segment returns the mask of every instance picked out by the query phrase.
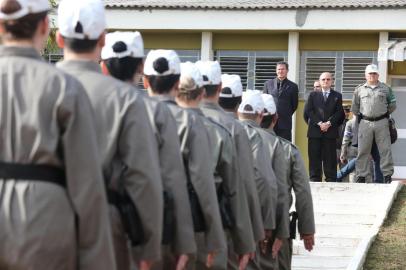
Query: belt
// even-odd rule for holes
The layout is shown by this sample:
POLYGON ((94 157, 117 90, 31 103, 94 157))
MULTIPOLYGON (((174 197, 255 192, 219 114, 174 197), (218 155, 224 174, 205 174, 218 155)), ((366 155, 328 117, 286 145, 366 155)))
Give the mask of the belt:
POLYGON ((62 187, 66 187, 66 179, 64 170, 54 166, 49 165, 29 164, 10 163, 6 162, 0 162, 0 179, 5 180, 15 179, 16 180, 24 180, 39 181, 51 183, 59 185, 62 187))
POLYGON ((364 115, 361 116, 361 120, 362 119, 369 121, 377 121, 387 118, 389 118, 389 115, 390 114, 386 113, 382 115, 377 117, 368 117, 364 115))

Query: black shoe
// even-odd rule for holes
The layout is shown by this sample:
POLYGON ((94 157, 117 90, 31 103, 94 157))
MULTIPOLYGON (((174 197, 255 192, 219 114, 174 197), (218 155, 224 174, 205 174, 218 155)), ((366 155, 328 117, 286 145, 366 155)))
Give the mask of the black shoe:
POLYGON ((366 183, 366 181, 365 177, 358 177, 356 181, 356 183, 366 183))
POLYGON ((385 176, 384 179, 384 183, 390 184, 392 181, 391 176, 389 175, 387 176, 385 176))

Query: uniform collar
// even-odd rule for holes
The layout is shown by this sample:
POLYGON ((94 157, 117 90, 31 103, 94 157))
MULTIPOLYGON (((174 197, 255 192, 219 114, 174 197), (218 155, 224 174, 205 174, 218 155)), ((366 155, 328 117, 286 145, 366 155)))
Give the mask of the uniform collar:
POLYGON ((204 115, 200 108, 187 108, 187 110, 191 111, 197 114, 197 115, 204 116, 204 115))
POLYGON ((160 102, 166 102, 171 103, 177 105, 177 104, 174 97, 173 97, 169 95, 155 95, 157 96, 152 96, 150 97, 160 102))
POLYGON ((252 127, 256 128, 260 128, 260 124, 259 126, 258 123, 253 120, 249 119, 244 119, 240 120, 240 121, 247 124, 252 127))
POLYGON ((201 109, 202 108, 213 109, 221 111, 225 111, 219 106, 219 104, 203 100, 200 104, 201 109))
POLYGON ((382 85, 380 84, 382 84, 379 80, 374 88, 373 88, 369 85, 368 84, 366 81, 363 86, 371 89, 379 88, 378 87, 382 85))
POLYGON ((69 70, 86 70, 93 71, 98 73, 102 73, 101 68, 96 62, 89 60, 65 60, 61 62, 59 62, 57 63, 57 67, 58 67, 69 70))
POLYGON ((18 56, 40 60, 44 60, 43 59, 39 53, 32 47, 9 46, 2 46, 4 45, 0 46, 0 57, 14 56, 18 56))

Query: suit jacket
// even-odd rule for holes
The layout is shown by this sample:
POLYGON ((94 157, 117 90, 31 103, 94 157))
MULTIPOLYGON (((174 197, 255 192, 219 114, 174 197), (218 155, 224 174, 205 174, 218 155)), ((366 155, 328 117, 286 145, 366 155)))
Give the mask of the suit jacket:
POLYGON ((281 129, 286 129, 291 130, 292 126, 292 114, 296 111, 298 104, 298 86, 293 82, 287 79, 285 79, 281 87, 282 91, 278 91, 277 82, 277 78, 274 78, 265 82, 263 92, 272 95, 276 104, 279 117, 278 123, 276 128, 281 129))
POLYGON ((324 98, 322 92, 311 92, 306 102, 304 112, 304 118, 308 125, 308 132, 307 134, 308 138, 325 138, 334 139, 338 138, 339 134, 338 129, 343 122, 345 118, 345 114, 342 105, 342 95, 339 93, 331 89, 327 100, 324 103, 324 98), (322 133, 318 124, 320 122, 326 122, 330 120, 331 126, 326 133, 322 133))

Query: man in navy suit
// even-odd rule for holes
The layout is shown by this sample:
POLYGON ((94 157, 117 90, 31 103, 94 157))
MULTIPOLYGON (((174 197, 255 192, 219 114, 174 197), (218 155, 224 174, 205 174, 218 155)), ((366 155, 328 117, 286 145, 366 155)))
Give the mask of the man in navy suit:
POLYGON ((277 107, 277 112, 279 119, 274 129, 275 133, 279 136, 284 138, 292 142, 292 116, 296 110, 298 105, 298 86, 293 82, 287 79, 288 69, 288 63, 284 62, 278 62, 276 68, 277 78, 271 79, 265 82, 263 92, 267 94, 271 94, 273 97, 277 107))
POLYGON ((322 165, 326 182, 335 182, 337 173, 336 142, 339 135, 338 129, 343 122, 345 117, 344 111, 342 105, 342 95, 331 88, 332 82, 332 75, 327 72, 320 74, 321 91, 315 91, 311 92, 305 104, 304 117, 308 125, 308 134, 307 132, 308 142, 309 170, 311 181, 321 182, 322 178, 322 165))

